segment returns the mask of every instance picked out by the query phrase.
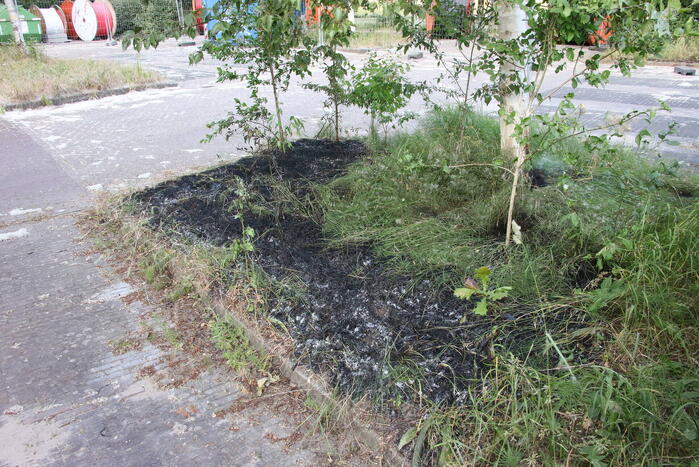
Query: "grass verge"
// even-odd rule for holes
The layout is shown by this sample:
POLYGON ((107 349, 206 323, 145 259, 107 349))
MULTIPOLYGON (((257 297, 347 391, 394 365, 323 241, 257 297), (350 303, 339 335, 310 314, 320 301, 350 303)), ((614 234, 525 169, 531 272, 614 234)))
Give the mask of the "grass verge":
POLYGON ((7 104, 42 99, 46 100, 60 96, 84 92, 98 91, 127 86, 141 85, 161 81, 160 75, 154 72, 144 70, 138 66, 128 66, 106 61, 74 59, 57 59, 49 58, 36 48, 30 48, 30 53, 25 56, 17 46, 0 46, 0 100, 7 104))
POLYGON ((697 177, 673 170, 672 164, 646 162, 624 147, 610 147, 592 154, 574 140, 554 148, 530 164, 530 178, 516 207, 515 219, 522 226, 523 243, 506 250, 502 247, 509 181, 491 163, 499 158, 497 121, 475 114, 444 110, 431 115, 415 133, 397 136, 384 150, 353 166, 347 175, 317 189, 324 212, 324 230, 332 245, 367 244, 399 274, 430 281, 436 289, 460 287, 479 267, 488 266, 493 272, 492 287, 511 287, 507 299, 490 304, 489 313, 514 316, 512 328, 530 333, 531 338, 495 346, 489 372, 473 387, 467 401, 450 407, 432 405, 421 398, 419 374, 395 372, 404 385, 407 380, 426 409, 422 420, 403 437, 402 444, 413 443, 416 462, 444 465, 590 464, 595 465, 688 465, 699 461, 699 361, 695 358, 699 351, 699 259, 699 210, 697 177), (575 317, 585 325, 557 333, 554 324, 575 317), (519 319, 525 309, 530 320, 519 319))
POLYGON ((688 36, 684 36, 678 38, 673 42, 664 46, 659 55, 655 58, 659 60, 686 62, 695 62, 699 61, 699 37, 688 36))
MULTIPOLYGON (((414 412, 416 423, 406 431, 399 445, 412 448, 414 464, 467 465, 519 464, 688 465, 698 461, 699 374, 698 286, 699 182, 667 162, 648 163, 628 149, 611 146, 591 152, 574 140, 560 144, 532 162, 514 217, 522 227, 522 244, 503 249, 509 179, 492 163, 500 158, 497 121, 481 115, 450 110, 433 113, 415 133, 396 136, 387 146, 349 167, 348 174, 305 190, 303 200, 278 186, 271 212, 308 218, 320 224, 330 247, 366 246, 396 274, 433 287, 435 292, 461 287, 482 265, 492 269, 491 287, 511 287, 507 297, 489 304, 488 314, 501 318, 472 347, 487 347, 487 370, 474 379, 466 397, 449 406, 428 401, 419 358, 390 359, 383 385, 404 389, 383 399, 383 409, 414 412)), ((241 238, 224 247, 205 246, 149 229, 142 219, 125 216, 122 206, 102 214, 103 225, 118 232, 119 242, 155 285, 163 271, 194 290, 225 299, 225 304, 250 320, 265 324, 265 299, 278 285, 264 286, 264 275, 241 253, 241 238)), ((265 338, 289 345, 289 339, 267 325, 265 338)), ((237 329, 222 325, 217 334, 239 342, 237 329)), ((237 346, 230 359, 236 363, 246 360, 244 347, 237 346)), ((303 287, 294 287, 294 294, 303 295, 303 287)), ((476 318, 467 312, 466 323, 476 318)))

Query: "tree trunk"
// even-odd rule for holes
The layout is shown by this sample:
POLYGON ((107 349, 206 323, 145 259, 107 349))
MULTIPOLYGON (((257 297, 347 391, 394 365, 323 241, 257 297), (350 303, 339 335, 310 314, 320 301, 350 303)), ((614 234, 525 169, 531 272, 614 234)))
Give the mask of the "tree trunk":
POLYGON ((340 142, 340 132, 339 111, 339 104, 336 99, 335 101, 334 99, 334 110, 335 130, 336 142, 340 142))
POLYGON ((270 64, 269 69, 271 77, 271 83, 273 90, 273 97, 275 106, 276 116, 278 131, 278 137, 280 145, 285 145, 286 141, 286 137, 283 125, 282 118, 282 114, 280 105, 278 97, 276 77, 274 67, 270 64))
POLYGON ((7 8, 9 16, 10 21, 12 25, 12 31, 15 42, 20 46, 25 54, 27 53, 27 50, 23 35, 21 31, 21 24, 14 0, 5 0, 5 4, 7 8))
MULTIPOLYGON (((517 189, 521 176, 521 171, 526 158, 525 148, 518 142, 515 136, 515 127, 524 115, 524 101, 522 93, 512 91, 510 84, 513 75, 520 72, 517 65, 523 66, 525 64, 515 64, 507 62, 503 62, 500 67, 501 102, 500 107, 500 134, 501 149, 503 156, 515 161, 514 166, 514 173, 507 218, 505 245, 509 246, 511 239, 513 215, 517 189)), ((498 31, 500 40, 509 40, 516 39, 525 31, 526 23, 526 18, 520 4, 515 0, 502 0, 499 10, 499 22, 498 31)))

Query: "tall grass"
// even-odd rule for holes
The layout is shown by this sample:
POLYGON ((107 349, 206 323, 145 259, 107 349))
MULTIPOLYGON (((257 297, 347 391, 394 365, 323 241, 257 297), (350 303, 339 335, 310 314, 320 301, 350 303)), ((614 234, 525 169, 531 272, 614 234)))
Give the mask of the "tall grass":
POLYGON ((686 464, 699 460, 699 361, 699 306, 699 211, 697 178, 639 158, 628 148, 610 146, 592 154, 579 142, 571 139, 549 150, 529 166, 530 175, 547 179, 545 186, 525 185, 514 216, 523 229, 523 244, 503 249, 509 176, 499 165, 498 122, 479 114, 448 110, 430 114, 416 132, 397 136, 381 151, 351 167, 348 174, 318 189, 326 235, 332 244, 362 243, 370 245, 398 273, 432 281, 435 288, 458 286, 480 266, 491 267, 495 286, 512 286, 509 300, 492 305, 495 313, 529 314, 536 317, 513 322, 519 334, 532 336, 521 342, 511 341, 497 349, 490 374, 474 390, 464 407, 434 407, 415 429, 413 443, 422 462, 459 465, 468 464, 591 464, 595 465, 686 464), (556 324, 583 313, 585 324, 570 330, 556 324))
POLYGON ((431 115, 415 133, 398 136, 384 152, 354 166, 348 175, 321 189, 325 211, 325 232, 333 243, 362 242, 371 243, 377 254, 388 258, 397 272, 437 281, 437 285, 454 287, 481 265, 490 265, 499 283, 514 286, 513 297, 522 300, 536 300, 540 297, 565 293, 583 285, 595 273, 591 259, 621 228, 646 216, 653 217, 654 209, 667 204, 680 206, 685 201, 674 192, 674 179, 661 168, 642 161, 629 151, 616 148, 612 158, 601 164, 601 155, 588 153, 581 144, 566 143, 565 152, 567 161, 576 161, 574 166, 562 159, 559 166, 566 167, 559 175, 567 177, 567 182, 525 190, 516 208, 515 220, 522 225, 524 244, 505 253, 503 248, 509 180, 507 172, 493 165, 500 158, 497 121, 479 114, 442 111, 431 115))
POLYGON ((61 96, 84 91, 96 91, 129 85, 137 85, 159 81, 161 77, 157 73, 144 70, 137 66, 122 65, 114 62, 76 59, 57 59, 49 58, 38 49, 32 48, 26 56, 17 46, 0 46, 0 102, 9 103, 61 96))
POLYGON ((660 53, 656 58, 663 60, 690 62, 699 61, 699 37, 687 36, 683 36, 670 43, 665 45, 660 53))

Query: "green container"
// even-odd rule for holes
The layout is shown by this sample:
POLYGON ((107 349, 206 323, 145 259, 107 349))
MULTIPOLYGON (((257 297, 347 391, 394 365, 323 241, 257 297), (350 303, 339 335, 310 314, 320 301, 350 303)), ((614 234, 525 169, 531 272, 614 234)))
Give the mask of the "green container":
MULTIPOLYGON (((24 40, 29 43, 34 42, 41 42, 42 38, 41 20, 19 5, 18 9, 24 40)), ((12 24, 9 17, 9 13, 5 5, 0 5, 0 43, 10 43, 14 41, 12 33, 12 24)))

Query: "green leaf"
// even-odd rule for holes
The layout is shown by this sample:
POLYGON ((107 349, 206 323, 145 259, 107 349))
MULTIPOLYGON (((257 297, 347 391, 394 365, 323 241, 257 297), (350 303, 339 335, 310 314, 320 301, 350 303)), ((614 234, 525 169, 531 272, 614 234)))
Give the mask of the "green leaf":
POLYGON ((469 300, 473 295, 477 291, 471 288, 458 288, 454 290, 454 294, 457 298, 469 300))
POLYGON ((485 316, 487 313, 487 302, 485 298, 482 299, 482 300, 478 302, 477 306, 474 309, 474 313, 477 315, 481 316, 485 316))
POLYGON ((500 300, 507 297, 509 295, 509 291, 513 288, 509 286, 504 286, 496 289, 495 289, 488 294, 490 299, 494 301, 500 300))
POLYGON ((641 145, 644 141, 644 137, 648 136, 652 136, 648 129, 643 129, 636 135, 635 140, 635 141, 637 145, 641 145))
POLYGON ((484 266, 479 268, 475 271, 475 277, 482 283, 487 282, 492 273, 492 272, 489 267, 484 266))
POLYGON ((413 427, 406 431, 399 441, 397 448, 399 450, 400 450, 414 440, 418 433, 417 427, 413 427))

